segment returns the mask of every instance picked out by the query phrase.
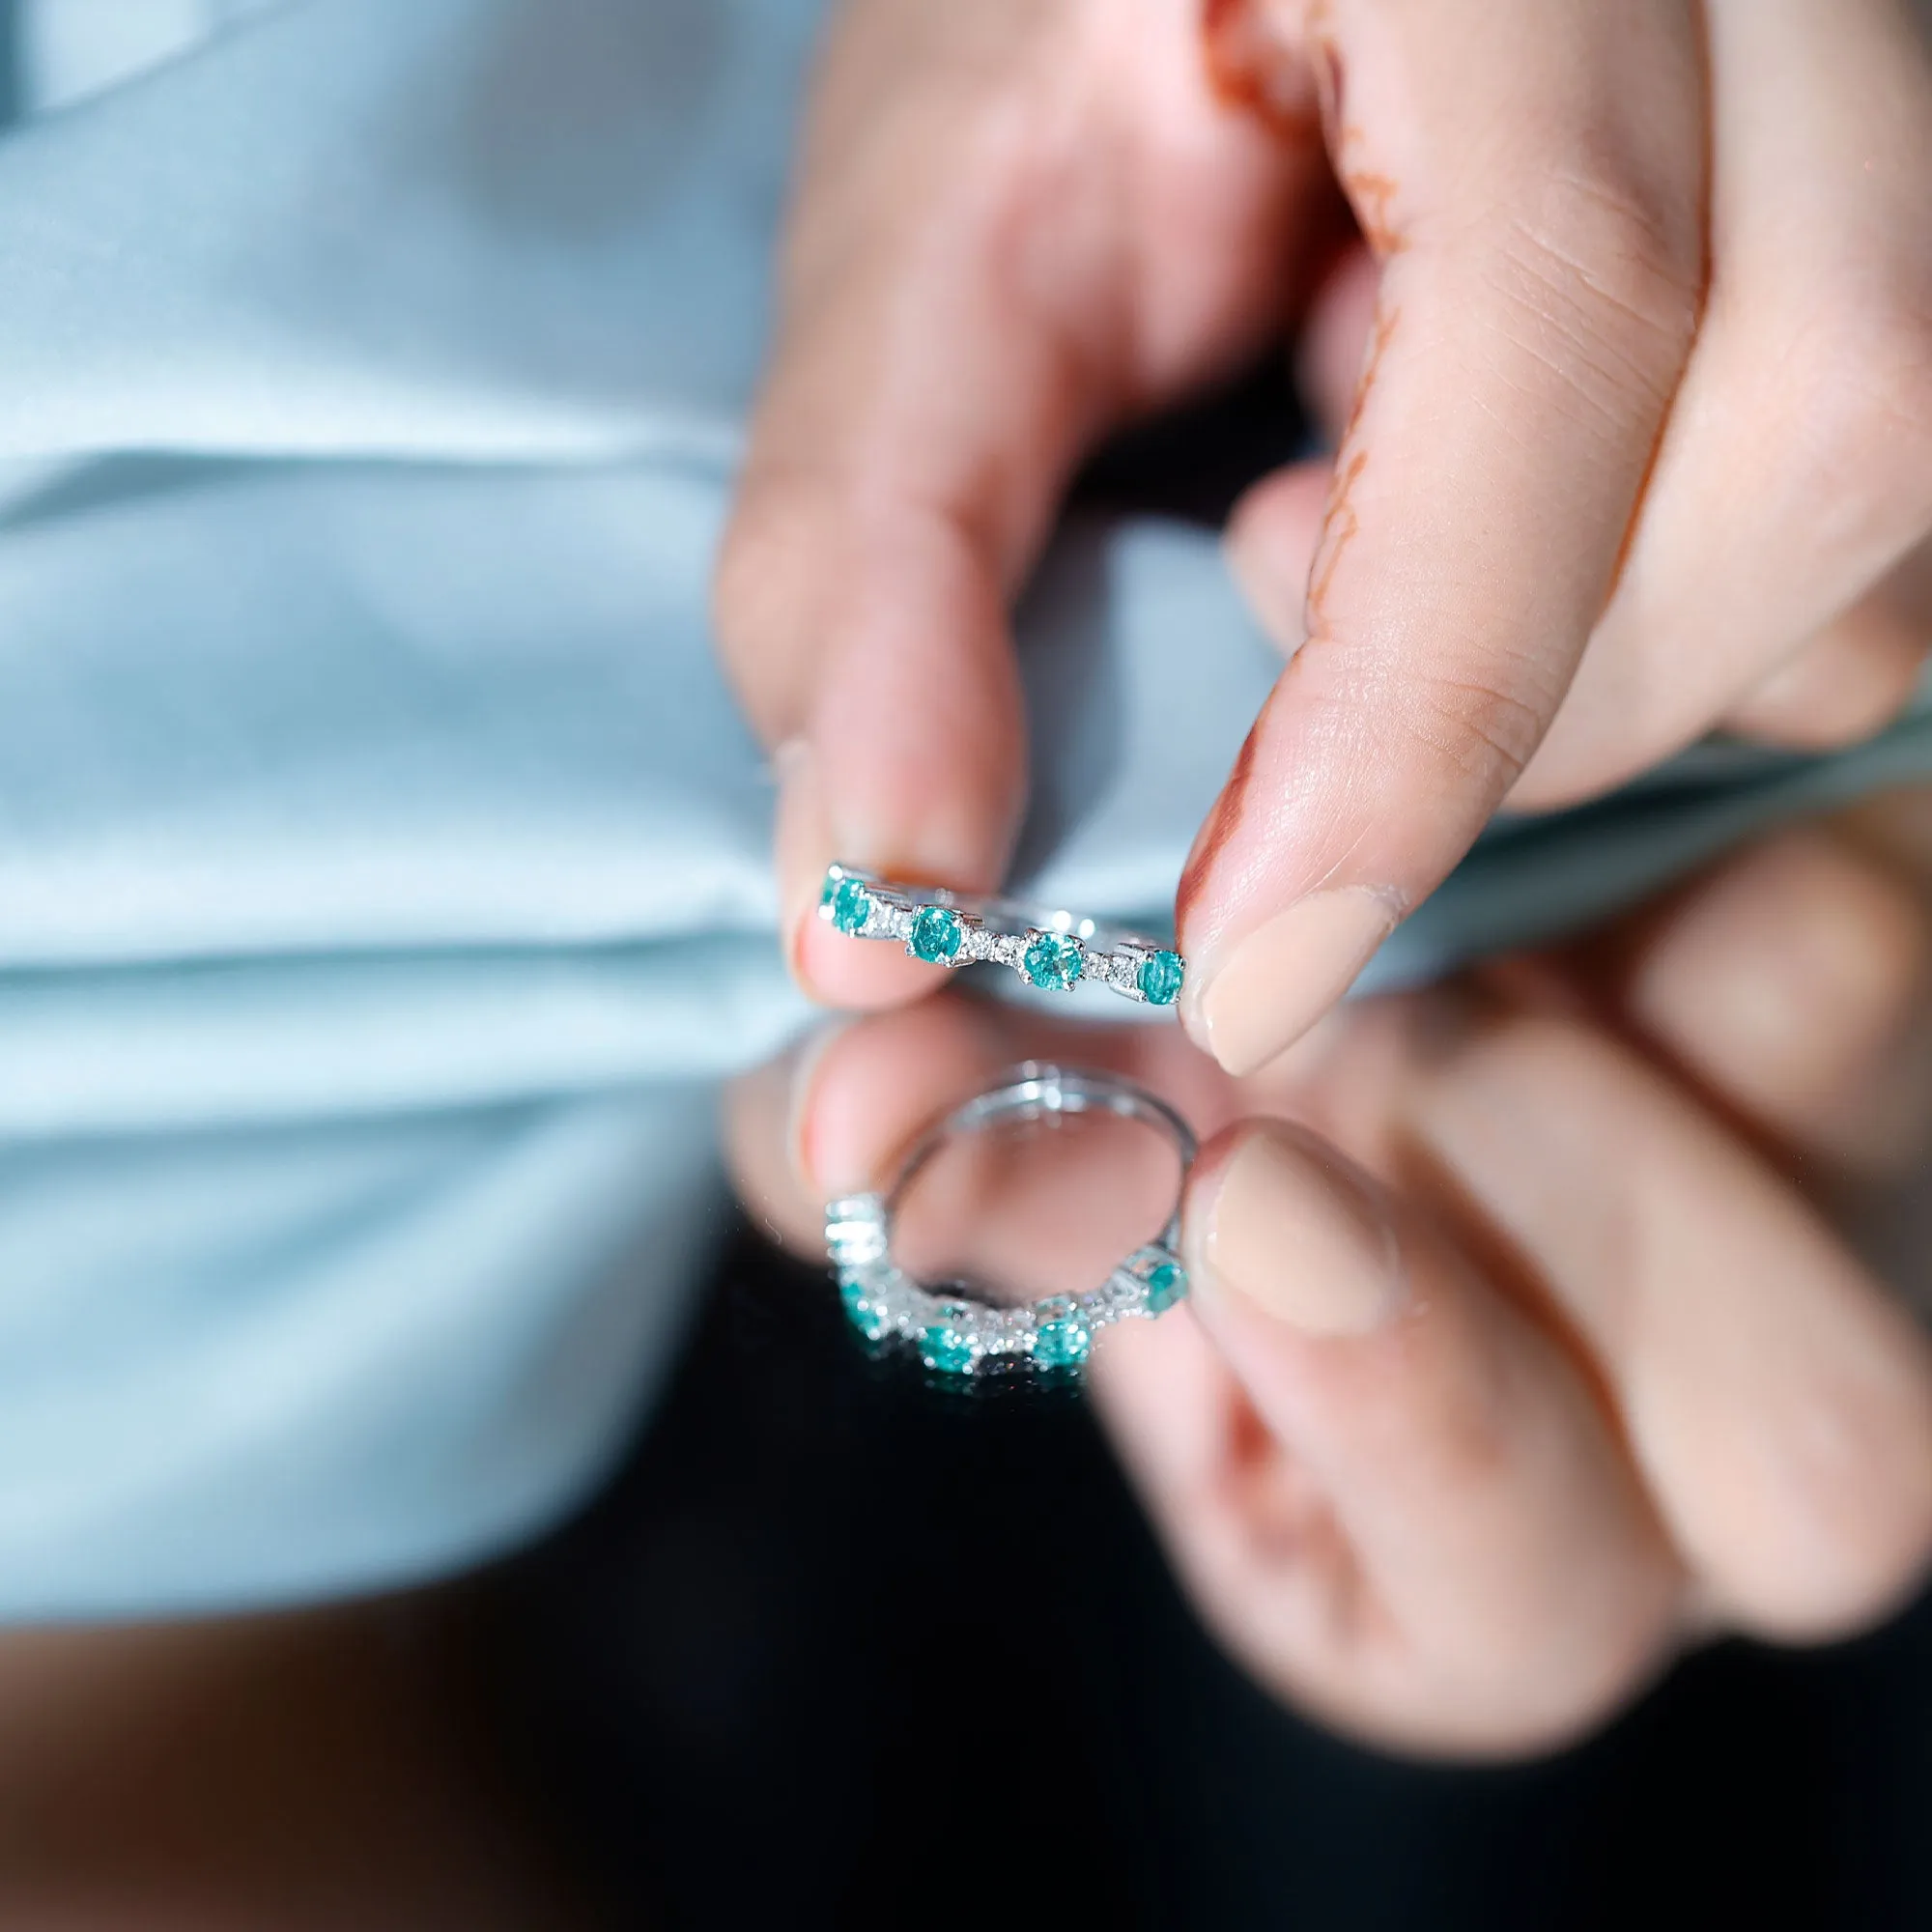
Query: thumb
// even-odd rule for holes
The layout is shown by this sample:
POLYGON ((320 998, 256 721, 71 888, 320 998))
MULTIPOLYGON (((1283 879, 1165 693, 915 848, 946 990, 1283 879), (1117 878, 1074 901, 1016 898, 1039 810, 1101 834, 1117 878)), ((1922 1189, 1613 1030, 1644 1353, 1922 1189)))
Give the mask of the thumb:
POLYGON ((1693 330, 1702 268, 1702 97, 1693 38, 1674 6, 1652 0, 1610 11, 1505 0, 1480 11, 1350 9, 1339 64, 1350 93, 1337 162, 1383 263, 1378 314, 1305 593, 1306 638, 1265 705, 1183 875, 1176 915, 1191 969, 1181 1013, 1193 1037, 1236 1075, 1272 1059, 1343 993, 1394 924, 1453 868, 1501 801, 1553 717, 1605 600, 1693 330))

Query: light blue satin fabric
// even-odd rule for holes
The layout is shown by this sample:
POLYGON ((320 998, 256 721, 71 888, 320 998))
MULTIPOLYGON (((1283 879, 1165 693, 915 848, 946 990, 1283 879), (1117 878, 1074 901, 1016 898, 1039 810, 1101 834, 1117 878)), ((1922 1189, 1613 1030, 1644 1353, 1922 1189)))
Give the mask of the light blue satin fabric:
MULTIPOLYGON (((773 945, 768 776, 711 663, 704 586, 766 318, 767 266, 811 14, 782 0, 31 0, 19 17, 18 117, 0 144, 0 1618, 150 1615, 327 1596, 450 1570, 533 1532, 594 1482, 648 1402, 721 1220, 715 1083, 780 1046, 807 1018, 773 945)), ((1069 528, 1027 599, 1021 626, 1037 749, 1025 887, 1097 914, 1161 918, 1192 833, 1274 672, 1204 533, 1149 521, 1069 528)), ((1932 768, 1932 724, 1917 717, 1859 757, 1812 762, 1708 752, 1625 798, 1556 823, 1504 825, 1378 962, 1382 984, 1564 927, 1647 889, 1772 818, 1932 768)))

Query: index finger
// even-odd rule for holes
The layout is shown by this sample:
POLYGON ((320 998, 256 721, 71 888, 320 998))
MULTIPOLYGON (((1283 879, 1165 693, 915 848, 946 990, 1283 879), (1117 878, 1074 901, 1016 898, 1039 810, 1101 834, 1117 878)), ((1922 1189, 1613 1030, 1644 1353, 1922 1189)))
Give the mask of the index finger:
POLYGON ((774 751, 781 783, 776 841, 787 955, 802 985, 834 1005, 875 1009, 932 991, 939 969, 876 948, 851 948, 813 916, 830 862, 964 891, 997 886, 1025 804, 1025 722, 1006 610, 1043 544, 1060 493, 1081 455, 1113 422, 1235 365, 1264 333, 1281 300, 1272 245, 1303 221, 1299 188, 1321 166, 1312 142, 1292 152, 1216 100, 1193 59, 1194 16, 1184 1, 1141 11, 1124 36, 1075 11, 1014 0, 964 9, 889 1, 847 8, 821 79, 789 245, 779 332, 719 566, 716 604, 722 652, 753 725, 774 751))
POLYGON ((1268 1061, 1340 996, 1394 924, 1450 871, 1497 807, 1548 725, 1607 595, 1696 324, 1704 269, 1704 87, 1694 19, 1674 0, 1605 7, 1586 0, 1514 0, 1474 10, 1344 3, 1329 43, 1330 145, 1365 232, 1383 259, 1377 320, 1308 585, 1306 638, 1264 707, 1182 878, 1176 916, 1192 968, 1182 1014, 1195 1037, 1236 1074, 1268 1061))

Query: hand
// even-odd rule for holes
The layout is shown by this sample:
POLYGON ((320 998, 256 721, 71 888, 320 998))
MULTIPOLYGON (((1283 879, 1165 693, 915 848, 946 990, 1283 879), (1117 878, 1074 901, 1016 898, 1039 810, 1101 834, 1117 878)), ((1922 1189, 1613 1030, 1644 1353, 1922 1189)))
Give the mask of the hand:
MULTIPOLYGON (((795 1065, 750 1077, 734 1095, 732 1141, 742 1186, 767 1222, 813 1253, 822 1200, 880 1180, 921 1122, 1022 1055, 1115 1065, 1174 1100, 1209 1136, 1186 1194, 1184 1235, 1195 1297, 1162 1321, 1107 1330, 1094 1360, 1094 1393, 1181 1578, 1205 1619, 1262 1682, 1335 1726, 1398 1749, 1463 1756, 1508 1755, 1552 1747, 1603 1719, 1686 1645, 1730 1630, 1804 1642, 1856 1631, 1900 1601, 1932 1556, 1932 1347, 1833 1230, 1821 1204, 1920 1156, 1932 1095, 1932 1030, 1922 996, 1932 932, 1915 881, 1932 873, 1932 818, 1908 841, 1891 812, 1841 832, 1784 836, 1572 957, 1519 963, 1426 995, 1351 1003, 1260 1078, 1232 1082, 1164 1027, 1071 1028, 952 996, 849 1025, 795 1065)), ((995 1245, 1056 1265, 1090 1239, 1097 1209, 1023 1189, 999 1181, 1010 1217, 995 1245)))
POLYGON ((1021 709, 1005 617, 1076 463, 1112 426, 1212 384, 1298 321, 1309 389, 1339 433, 1340 456, 1259 483, 1233 519, 1231 555, 1261 617, 1293 657, 1205 828, 1179 895, 1189 1030, 1235 1072, 1260 1066, 1336 999, 1390 925, 1436 886, 1503 799, 1544 807, 1605 788, 1721 722, 1807 746, 1864 734, 1905 698, 1932 629, 1922 546, 1932 520, 1932 77, 1902 0, 850 0, 834 30, 817 94, 785 262, 782 322, 719 575, 719 626, 731 673, 782 772, 779 848, 788 949, 807 987, 841 1005, 881 1006, 932 986, 934 970, 841 944, 808 912, 831 858, 977 890, 997 884, 1022 806, 1021 709), (1366 243, 1321 277, 1338 180, 1366 243))

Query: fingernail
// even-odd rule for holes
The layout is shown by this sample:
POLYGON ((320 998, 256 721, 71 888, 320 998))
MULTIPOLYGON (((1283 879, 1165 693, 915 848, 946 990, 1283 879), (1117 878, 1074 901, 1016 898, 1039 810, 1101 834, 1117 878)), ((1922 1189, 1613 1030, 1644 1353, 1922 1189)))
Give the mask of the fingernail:
POLYGON ((1196 1252, 1210 1294, 1216 1285, 1231 1291, 1276 1320, 1313 1336, 1363 1335, 1386 1325, 1409 1299, 1394 1225, 1369 1185, 1343 1157, 1290 1126, 1256 1127, 1229 1160, 1208 1208, 1196 1252))
POLYGON ((1374 888, 1347 887, 1314 892, 1275 915, 1237 943, 1221 962, 1211 961, 1183 1000, 1183 1014, 1197 1037, 1232 1076, 1249 1074, 1283 1051, 1345 994, 1398 922, 1395 896, 1374 888))

